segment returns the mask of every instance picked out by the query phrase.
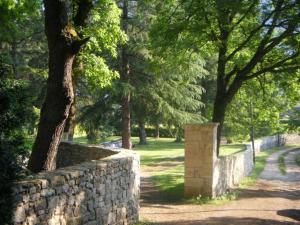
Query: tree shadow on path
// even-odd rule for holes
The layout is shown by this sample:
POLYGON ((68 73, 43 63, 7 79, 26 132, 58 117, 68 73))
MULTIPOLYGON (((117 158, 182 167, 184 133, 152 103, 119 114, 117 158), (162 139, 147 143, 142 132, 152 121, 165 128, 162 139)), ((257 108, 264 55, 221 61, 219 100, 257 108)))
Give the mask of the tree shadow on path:
POLYGON ((203 220, 196 220, 191 221, 185 220, 166 222, 154 223, 151 225, 174 225, 172 224, 181 225, 230 225, 295 225, 300 223, 291 222, 287 221, 279 221, 267 219, 263 219, 247 217, 242 218, 232 217, 211 217, 203 220))

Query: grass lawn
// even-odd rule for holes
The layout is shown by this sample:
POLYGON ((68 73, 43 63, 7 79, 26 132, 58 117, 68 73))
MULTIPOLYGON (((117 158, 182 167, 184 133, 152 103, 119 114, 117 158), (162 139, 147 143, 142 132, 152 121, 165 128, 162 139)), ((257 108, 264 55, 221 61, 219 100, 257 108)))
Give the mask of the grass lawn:
MULTIPOLYGON (((132 140, 135 145, 134 150, 138 151, 140 155, 141 159, 141 166, 143 171, 149 174, 152 178, 155 184, 159 186, 161 190, 167 193, 165 196, 166 200, 175 201, 179 200, 183 198, 184 168, 184 143, 182 142, 180 143, 174 142, 175 138, 159 138, 161 139, 149 138, 146 140, 148 141, 147 145, 138 145, 138 137, 133 137, 132 140)), ((245 150, 245 144, 228 144, 221 146, 220 155, 223 156, 232 154, 241 151, 245 150)), ((74 137, 74 141, 78 143, 87 143, 86 137, 74 137)), ((117 136, 113 136, 107 140, 116 140, 121 138, 117 136)))
MULTIPOLYGON (((143 171, 151 175, 154 182, 165 194, 162 196, 168 201, 178 201, 183 200, 184 180, 184 143, 175 143, 173 139, 163 138, 158 140, 149 138, 148 145, 141 146, 136 144, 135 150, 139 152, 141 156, 141 166, 143 171)), ((292 146, 286 146, 282 147, 276 147, 269 150, 261 152, 257 154, 255 167, 251 175, 243 179, 240 186, 243 187, 253 184, 257 178, 264 169, 267 157, 276 151, 289 147, 294 147, 292 146)), ((236 198, 236 193, 230 193, 217 199, 195 199, 189 202, 204 204, 205 203, 220 204, 236 198)), ((221 146, 220 153, 221 156, 229 155, 246 149, 244 144, 231 144, 221 146)))
MULTIPOLYGON (((168 201, 178 201, 183 199, 184 183, 184 143, 177 143, 171 138, 162 138, 158 139, 150 138, 149 137, 147 145, 136 145, 134 149, 140 153, 141 159, 141 166, 143 171, 149 174, 154 182, 162 191, 166 193, 163 197, 168 201)), ((245 144, 229 144, 227 145, 222 145, 220 151, 221 156, 229 155, 237 152, 245 150, 245 144)), ((137 139, 134 138, 133 141, 137 143, 137 139)))

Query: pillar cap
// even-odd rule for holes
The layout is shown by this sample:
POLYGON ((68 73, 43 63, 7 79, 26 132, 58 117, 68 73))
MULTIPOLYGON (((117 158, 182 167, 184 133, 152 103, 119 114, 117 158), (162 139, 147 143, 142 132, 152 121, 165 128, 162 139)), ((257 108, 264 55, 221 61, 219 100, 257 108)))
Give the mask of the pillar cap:
POLYGON ((219 123, 204 123, 200 124, 200 123, 198 124, 195 123, 191 124, 187 124, 185 125, 185 129, 194 130, 192 129, 207 128, 215 128, 219 126, 219 123))

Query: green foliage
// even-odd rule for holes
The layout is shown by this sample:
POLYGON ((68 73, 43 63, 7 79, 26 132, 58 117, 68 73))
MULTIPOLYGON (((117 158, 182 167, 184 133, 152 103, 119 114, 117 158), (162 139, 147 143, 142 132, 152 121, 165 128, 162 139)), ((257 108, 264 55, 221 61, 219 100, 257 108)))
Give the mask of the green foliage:
POLYGON ((41 1, 33 0, 23 0, 19 1, 0 1, 0 19, 1 23, 0 32, 0 56, 5 63, 11 66, 14 77, 18 78, 25 77, 38 82, 37 86, 40 85, 42 78, 46 76, 47 72, 46 70, 47 54, 46 40, 44 34, 44 27, 42 15, 42 8, 41 1))
POLYGON ((84 105, 80 108, 80 112, 78 116, 77 121, 86 133, 88 137, 89 143, 96 143, 97 138, 104 139, 109 136, 111 136, 116 132, 116 128, 120 127, 120 111, 117 104, 115 102, 114 96, 108 91, 112 89, 104 89, 100 91, 99 90, 93 95, 89 93, 92 98, 90 103, 84 105))
MULTIPOLYGON (((12 201, 11 197, 11 186, 12 182, 21 176, 22 170, 20 166, 25 157, 28 153, 25 143, 23 127, 25 124, 28 117, 32 112, 32 104, 27 94, 28 92, 26 83, 18 80, 7 78, 7 74, 1 73, 0 76, 0 118, 1 122, 0 127, 0 197, 0 224, 7 224, 11 218, 12 201)), ((0 71, 4 71, 2 69, 2 64, 0 64, 0 71)))
POLYGON ((85 77, 91 87, 95 88, 100 87, 104 87, 110 85, 113 79, 119 77, 118 72, 109 66, 111 57, 116 58, 117 56, 117 45, 126 41, 126 36, 120 26, 120 16, 121 12, 118 8, 114 0, 104 0, 106 1, 101 1, 94 5, 88 26, 83 29, 83 35, 89 37, 89 40, 82 52, 78 57, 78 60, 83 63, 83 69, 82 73, 85 77))
POLYGON ((241 141, 245 140, 249 140, 250 132, 252 126, 254 129, 254 134, 255 138, 271 135, 278 133, 283 133, 292 129, 288 127, 289 120, 286 117, 284 124, 282 113, 287 112, 300 100, 300 87, 296 77, 288 76, 282 77, 278 76, 274 79, 269 73, 263 77, 251 80, 250 80, 241 88, 232 102, 227 112, 224 127, 223 135, 232 140, 237 140, 241 141))
MULTIPOLYGON (((175 137, 175 130, 171 128, 169 128, 161 127, 163 128, 159 128, 159 134, 161 138, 170 138, 175 137)), ((155 137, 156 133, 156 132, 155 128, 150 127, 146 127, 148 128, 145 128, 146 133, 148 137, 155 137)), ((139 136, 139 131, 138 127, 133 127, 131 130, 131 135, 134 136, 139 136)))
MULTIPOLYGON (((157 6, 157 14, 152 25, 150 34, 153 48, 160 54, 167 54, 174 49, 178 52, 189 51, 199 54, 208 62, 217 57, 216 63, 210 71, 212 76, 217 76, 218 82, 212 83, 217 88, 218 98, 211 96, 211 102, 208 102, 209 109, 205 113, 208 117, 214 109, 218 112, 213 114, 213 121, 223 124, 224 120, 224 114, 233 98, 241 87, 248 81, 257 77, 270 79, 270 73, 275 81, 279 77, 282 81, 276 83, 279 98, 272 96, 278 100, 275 105, 275 116, 260 108, 259 115, 265 119, 256 117, 256 121, 265 122, 264 127, 271 126, 268 131, 258 130, 259 136, 283 129, 278 124, 279 118, 278 107, 285 99, 281 94, 284 83, 282 77, 286 82, 292 76, 299 81, 299 48, 299 16, 296 9, 299 5, 294 1, 226 1, 197 1, 189 0, 185 1, 175 0, 169 0, 157 6), (212 104, 214 108, 211 111, 212 104)), ((241 118, 234 114, 240 110, 239 106, 232 107, 227 115, 243 120, 234 122, 234 118, 228 118, 226 136, 232 136, 237 139, 246 139, 249 132, 249 127, 243 117, 248 111, 243 105, 241 118)), ((246 98, 245 88, 242 94, 242 105, 248 102, 246 98)), ((292 81, 290 90, 299 90, 299 87, 295 87, 292 81)), ((274 112, 271 106, 269 111, 274 112)), ((206 89, 211 88, 206 85, 206 89)), ((255 97, 257 92, 255 87, 255 97)), ((285 93, 290 92, 285 89, 285 93)))
POLYGON ((204 120, 198 112, 203 105, 201 101, 201 96, 204 91, 202 87, 198 85, 199 79, 203 77, 206 72, 203 68, 203 61, 196 55, 187 53, 175 56, 173 52, 170 52, 170 56, 166 58, 156 57, 154 63, 154 70, 157 74, 157 83, 152 93, 154 101, 157 105, 159 111, 161 115, 161 119, 170 125, 181 126, 184 124, 191 122, 200 122, 204 120))

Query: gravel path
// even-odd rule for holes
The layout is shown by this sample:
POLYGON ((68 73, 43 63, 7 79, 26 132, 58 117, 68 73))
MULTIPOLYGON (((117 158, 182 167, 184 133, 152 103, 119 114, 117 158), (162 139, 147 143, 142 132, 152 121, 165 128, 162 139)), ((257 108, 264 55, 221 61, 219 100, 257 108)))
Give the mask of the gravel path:
POLYGON ((141 204, 141 220, 152 221, 156 224, 167 225, 194 225, 198 224, 227 225, 267 225, 300 224, 300 169, 295 162, 295 156, 300 153, 300 149, 294 151, 287 149, 276 152, 267 159, 267 163, 265 169, 262 173, 256 184, 246 189, 243 189, 238 199, 222 205, 202 205, 182 204, 183 203, 173 204, 159 201, 159 193, 157 193, 157 188, 152 185, 149 177, 142 180, 142 197, 144 200, 141 204), (280 155, 286 151, 290 151, 286 157, 286 175, 281 175, 278 168, 277 162, 280 155))

